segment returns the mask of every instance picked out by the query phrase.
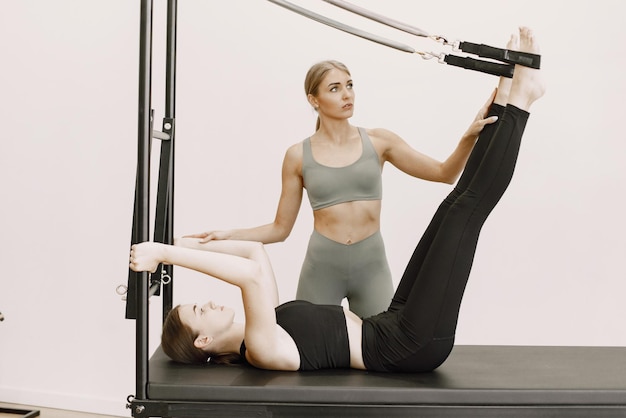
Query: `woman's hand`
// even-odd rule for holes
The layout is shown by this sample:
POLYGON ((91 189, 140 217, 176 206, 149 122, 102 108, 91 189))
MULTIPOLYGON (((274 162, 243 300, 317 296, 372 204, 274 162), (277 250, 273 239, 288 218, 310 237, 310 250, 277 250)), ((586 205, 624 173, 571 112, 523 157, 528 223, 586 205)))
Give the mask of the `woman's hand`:
POLYGON ((493 116, 486 118, 490 107, 494 100, 498 89, 494 89, 492 93, 489 98, 481 108, 473 121, 470 126, 467 130, 464 136, 476 139, 485 126, 496 122, 498 118, 497 116, 493 116))
POLYGON ((226 240, 231 239, 232 235, 232 231, 209 231, 193 234, 183 236, 183 238, 198 238, 200 243, 204 243, 208 242, 212 240, 226 240))
POLYGON ((164 257, 165 245, 163 244, 152 242, 144 242, 142 243, 131 245, 130 258, 130 263, 129 265, 130 269, 136 272, 143 272, 145 271, 154 273, 159 265, 164 261, 164 257))

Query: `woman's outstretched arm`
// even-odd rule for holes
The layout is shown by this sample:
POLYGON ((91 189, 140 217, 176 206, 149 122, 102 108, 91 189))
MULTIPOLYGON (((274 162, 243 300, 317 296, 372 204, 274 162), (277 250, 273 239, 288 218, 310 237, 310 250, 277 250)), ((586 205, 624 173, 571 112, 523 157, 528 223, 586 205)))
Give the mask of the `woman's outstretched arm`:
POLYGON ((266 244, 284 241, 291 233, 299 212, 303 195, 303 184, 301 174, 302 144, 295 144, 288 149, 283 160, 282 171, 282 190, 273 222, 256 227, 225 230, 217 230, 198 233, 187 236, 193 238, 199 238, 203 243, 212 240, 241 240, 262 242, 266 244))
POLYGON ((261 270, 261 275, 266 278, 265 289, 265 293, 274 306, 277 306, 279 302, 279 296, 274 274, 270 260, 264 248, 261 243, 250 241, 222 240, 217 240, 205 242, 199 238, 183 237, 175 239, 175 245, 187 248, 226 254, 237 256, 253 260, 258 263, 261 270), (261 245, 261 250, 258 249, 261 245))
POLYGON ((272 266, 262 243, 247 241, 211 241, 203 244, 194 238, 178 238, 175 246, 151 242, 136 244, 131 247, 130 262, 130 268, 135 271, 154 271, 160 263, 180 266, 200 272, 219 279, 242 289, 252 287, 263 294, 274 307, 278 304, 278 293, 272 266))
MULTIPOLYGON (((210 242, 202 249, 148 242, 132 245, 130 255, 130 268, 135 271, 155 271, 159 264, 170 264, 194 270, 211 276, 240 288, 241 292, 246 320, 245 327, 245 339, 248 350, 248 360, 259 367, 284 369, 281 349, 277 332, 275 308, 276 304, 276 286, 274 276, 269 265, 269 261, 262 243, 245 241, 229 241, 225 242, 210 242), (245 256, 233 255, 233 253, 245 254, 245 256)), ((185 243, 193 246, 197 245, 188 241, 185 243)))
POLYGON ((373 130, 373 136, 380 139, 384 146, 383 159, 409 175, 426 180, 452 184, 461 173, 479 135, 485 125, 493 123, 498 119, 494 117, 486 117, 489 108, 494 99, 496 91, 494 90, 466 131, 453 151, 446 160, 442 162, 421 153, 411 147, 401 138, 392 132, 381 129, 373 130))

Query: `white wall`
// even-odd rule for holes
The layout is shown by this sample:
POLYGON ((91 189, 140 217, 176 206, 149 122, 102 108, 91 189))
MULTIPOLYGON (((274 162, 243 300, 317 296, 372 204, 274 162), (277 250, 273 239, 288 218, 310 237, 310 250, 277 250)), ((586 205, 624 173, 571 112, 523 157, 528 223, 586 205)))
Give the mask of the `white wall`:
MULTIPOLYGON (((0 324, 0 400, 130 416, 124 408, 126 395, 134 393, 134 321, 124 320, 124 305, 114 288, 126 282, 136 156, 139 1, 122 0, 3 0, 0 21, 1 204, 0 309, 7 319, 0 324)), ((520 23, 534 28, 542 43, 543 67, 550 91, 534 108, 511 187, 485 227, 461 313, 457 341, 461 344, 579 345, 626 345, 624 294, 626 285, 623 263, 626 227, 623 215, 626 141, 623 128, 625 11, 622 1, 509 1, 491 0, 428 2, 354 0, 358 4, 450 38, 501 46, 520 23)), ((208 229, 258 225, 272 220, 280 191, 280 166, 285 148, 312 133, 315 117, 305 101, 302 85, 307 68, 319 59, 336 58, 350 66, 358 95, 354 125, 389 128, 405 137, 416 149, 444 159, 493 88, 496 78, 427 61, 341 33, 263 1, 182 0, 179 9, 176 202, 175 227, 177 235, 208 229)), ((394 276, 399 277, 412 248, 447 186, 410 179, 389 165, 384 174, 383 232, 394 276)), ((283 300, 292 299, 311 224, 310 208, 305 200, 296 228, 287 242, 270 246, 283 300)), ((239 308, 237 292, 179 268, 175 302, 202 301, 209 296, 239 308)), ((297 3, 428 51, 450 51, 428 40, 413 39, 313 0, 297 3)), ((153 105, 158 127, 163 116, 164 1, 156 1, 153 105)), ((159 330, 160 298, 152 301, 152 348, 156 347, 159 330)))

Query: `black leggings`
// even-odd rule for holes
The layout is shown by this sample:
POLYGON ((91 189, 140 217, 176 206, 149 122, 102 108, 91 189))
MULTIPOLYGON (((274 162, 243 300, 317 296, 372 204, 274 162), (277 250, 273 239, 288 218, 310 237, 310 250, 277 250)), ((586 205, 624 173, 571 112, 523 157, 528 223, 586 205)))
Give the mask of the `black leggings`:
POLYGON ((464 171, 454 189, 442 202, 419 242, 407 266, 387 312, 363 320, 363 357, 367 369, 385 371, 430 371, 442 364, 451 352, 462 298, 469 276, 481 228, 508 186, 513 175, 522 136, 529 114, 511 105, 504 107, 494 104, 490 107, 489 116, 498 115, 499 120, 483 129, 466 164, 464 171))

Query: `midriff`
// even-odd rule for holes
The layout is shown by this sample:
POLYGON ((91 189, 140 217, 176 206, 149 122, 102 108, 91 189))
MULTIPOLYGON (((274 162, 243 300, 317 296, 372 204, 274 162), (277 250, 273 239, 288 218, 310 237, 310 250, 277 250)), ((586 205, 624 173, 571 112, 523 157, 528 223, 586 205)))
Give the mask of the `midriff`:
POLYGON ((336 242, 348 245, 356 243, 376 233, 380 228, 381 200, 372 200, 370 201, 356 201, 346 202, 314 211, 314 227, 317 232, 326 237, 336 242))

